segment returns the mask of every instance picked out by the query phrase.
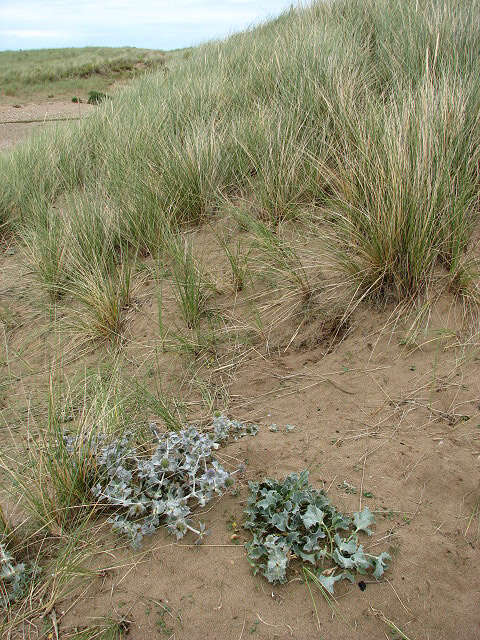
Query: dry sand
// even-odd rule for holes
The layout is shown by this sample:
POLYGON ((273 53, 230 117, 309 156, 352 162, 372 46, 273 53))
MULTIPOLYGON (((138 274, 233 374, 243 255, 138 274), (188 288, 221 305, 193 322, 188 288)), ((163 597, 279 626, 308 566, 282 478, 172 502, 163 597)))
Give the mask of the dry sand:
POLYGON ((18 106, 8 105, 0 105, 0 151, 10 148, 30 136, 33 132, 50 127, 55 126, 55 121, 60 124, 68 123, 72 119, 78 119, 91 112, 96 107, 83 103, 74 103, 66 102, 48 102, 24 104, 20 102, 18 106))
MULTIPOLYGON (((230 390, 231 416, 260 423, 260 433, 221 449, 218 456, 229 469, 247 461, 246 472, 238 478, 237 490, 196 514, 212 531, 203 546, 194 546, 190 535, 178 543, 161 531, 147 540, 141 553, 124 548, 120 538, 111 538, 109 555, 101 560, 117 567, 93 580, 84 598, 74 604, 67 598, 56 609, 62 633, 93 623, 104 615, 123 616, 130 622, 129 639, 145 640, 163 637, 178 640, 280 640, 320 638, 327 640, 406 638, 413 640, 474 640, 480 638, 480 519, 479 512, 480 442, 480 390, 479 359, 472 347, 461 348, 462 336, 448 329, 456 324, 446 303, 432 313, 430 333, 408 348, 400 343, 403 333, 379 332, 388 315, 370 309, 357 315, 350 334, 331 350, 325 343, 299 339, 286 353, 272 345, 270 354, 253 353, 238 370, 230 390), (314 592, 318 617, 298 565, 291 568, 288 585, 273 586, 251 573, 242 544, 250 535, 239 526, 237 544, 232 541, 231 520, 241 524, 249 480, 276 477, 309 468, 313 485, 327 489, 334 504, 346 511, 355 511, 366 505, 377 515, 374 535, 363 542, 374 554, 386 550, 392 555, 391 565, 380 584, 368 577, 365 592, 347 582, 337 587, 338 616, 334 616, 319 592, 314 592), (405 636, 391 633, 385 619, 401 628, 405 636), (291 434, 283 431, 287 422, 297 426, 291 434), (344 481, 356 488, 356 493, 346 493, 344 481), (279 425, 279 433, 268 431, 271 423, 279 425)), ((38 362, 34 361, 36 349, 24 304, 35 308, 35 299, 20 297, 22 259, 18 251, 2 255, 0 291, 19 321, 8 342, 13 355, 29 340, 28 363, 31 371, 47 360, 40 340, 38 362)), ((144 301, 130 318, 125 347, 135 361, 142 361, 141 343, 156 344, 155 303, 145 288, 144 301)), ((20 394, 39 376, 29 377, 26 369, 19 383, 20 394)), ((12 369, 23 364, 12 357, 12 369)), ((74 362, 72 372, 83 365, 74 362)))

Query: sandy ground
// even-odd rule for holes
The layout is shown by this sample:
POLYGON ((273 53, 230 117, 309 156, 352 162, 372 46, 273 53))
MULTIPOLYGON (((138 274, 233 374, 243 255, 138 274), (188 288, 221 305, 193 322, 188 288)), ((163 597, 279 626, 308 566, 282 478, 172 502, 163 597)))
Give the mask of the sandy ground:
POLYGON ((63 123, 65 119, 74 119, 82 117, 94 110, 94 106, 83 103, 66 102, 48 102, 13 105, 0 105, 0 151, 10 148, 36 131, 46 127, 56 126, 49 121, 59 120, 63 123), (27 122, 32 120, 37 122, 27 122))
MULTIPOLYGON (((164 637, 189 640, 258 638, 272 640, 407 638, 414 640, 473 640, 480 637, 480 589, 479 518, 477 513, 480 441, 478 401, 480 397, 478 365, 455 371, 455 363, 439 357, 436 347, 409 354, 383 340, 372 353, 359 329, 335 352, 326 356, 320 350, 251 363, 240 375, 233 389, 249 405, 235 415, 262 421, 259 435, 229 446, 219 454, 227 462, 248 460, 247 470, 240 482, 240 495, 223 498, 201 516, 212 531, 206 544, 196 548, 188 538, 178 544, 159 533, 146 546, 151 551, 132 567, 132 556, 118 554, 115 561, 126 566, 92 585, 92 592, 70 612, 70 625, 111 609, 131 620, 129 637, 136 640, 164 637), (377 518, 374 536, 365 540, 366 548, 376 553, 387 549, 394 559, 380 584, 368 577, 365 592, 356 585, 343 585, 337 589, 338 615, 334 616, 319 593, 315 593, 318 620, 310 595, 302 581, 298 566, 291 569, 287 585, 273 586, 251 573, 241 544, 233 546, 228 523, 233 519, 240 523, 247 495, 247 479, 259 480, 267 475, 279 478, 304 468, 310 469, 313 485, 326 488, 334 503, 349 512, 368 505, 377 518), (405 635, 393 634, 385 619, 398 626, 405 635), (357 488, 355 494, 346 493, 342 486, 344 481, 357 488), (283 432, 286 422, 298 426, 293 433, 283 432), (267 430, 272 421, 281 428, 277 434, 267 430), (436 367, 437 379, 432 386, 432 367, 436 367)), ((248 540, 250 535, 240 529, 240 542, 248 540)))
MULTIPOLYGON (((223 447, 218 456, 230 470, 245 461, 247 471, 238 478, 237 489, 195 514, 206 523, 211 532, 204 545, 195 546, 190 535, 178 543, 161 531, 147 540, 141 552, 126 550, 119 538, 111 538, 109 551, 101 560, 113 568, 92 581, 83 599, 71 602, 68 597, 56 607, 61 637, 106 615, 126 618, 131 640, 146 640, 163 637, 178 640, 307 640, 398 639, 419 640, 480 640, 480 385, 478 349, 451 327, 459 326, 448 300, 433 311, 429 331, 406 347, 404 329, 380 331, 389 315, 369 309, 358 313, 348 336, 334 348, 319 339, 316 343, 301 337, 286 350, 271 343, 269 352, 254 353, 240 366, 230 387, 230 416, 259 422, 260 434, 223 447), (349 513, 367 505, 377 516, 373 536, 364 540, 367 551, 389 551, 393 562, 380 583, 368 577, 365 591, 347 583, 336 588, 338 614, 334 615, 318 592, 314 591, 315 605, 302 579, 299 565, 291 567, 288 584, 271 586, 263 577, 252 574, 242 544, 250 535, 239 526, 237 543, 232 542, 229 522, 241 523, 250 480, 277 477, 308 468, 313 486, 326 488, 334 504, 349 513), (284 431, 287 422, 297 426, 291 434, 284 431), (279 425, 278 434, 268 430, 271 423, 279 425), (346 492, 344 481, 356 490, 346 492)), ((19 373, 19 389, 29 388, 36 379, 28 373, 48 360, 30 326, 42 326, 42 311, 35 311, 36 299, 20 294, 28 289, 20 250, 1 255, 0 293, 17 320, 9 336, 10 369, 19 373), (24 363, 13 355, 18 352, 28 360, 29 369, 22 369, 24 363), (21 347, 28 343, 28 354, 21 347)), ((138 362, 141 358, 140 343, 156 344, 155 304, 145 289, 145 304, 140 305, 129 321, 126 346, 138 362)), ((23 637, 37 637, 31 628, 23 637)))
MULTIPOLYGON (((230 386, 231 417, 258 421, 260 434, 228 445, 218 453, 223 463, 232 470, 244 461, 248 464, 234 491, 196 515, 207 523, 211 533, 205 544, 196 547, 188 536, 178 544, 161 531, 148 540, 140 554, 124 548, 119 539, 113 539, 108 561, 114 569, 93 580, 83 599, 60 603, 56 610, 61 637, 106 615, 126 618, 131 640, 146 640, 164 637, 173 640, 304 640, 315 638, 326 640, 378 639, 399 640, 480 640, 480 360, 476 345, 467 345, 452 314, 452 304, 449 300, 432 314, 429 332, 407 348, 400 325, 395 333, 380 330, 389 314, 368 310, 358 313, 348 336, 333 348, 312 337, 312 327, 286 349, 280 336, 278 345, 271 343, 269 353, 253 353, 239 368, 230 386), (241 523, 250 481, 269 476, 278 478, 307 467, 312 484, 326 489, 335 505, 348 512, 367 506, 377 515, 374 536, 365 540, 366 550, 390 552, 393 560, 381 583, 368 578, 365 591, 347 583, 336 588, 338 614, 333 614, 318 592, 312 598, 302 580, 299 566, 292 566, 287 585, 273 586, 251 573, 242 544, 250 535, 239 526, 235 545, 229 523, 241 523), (287 422, 297 426, 291 434, 283 431, 287 422), (279 433, 268 431, 271 423, 279 425, 279 433), (344 481, 356 490, 346 493, 344 481)), ((30 292, 21 250, 15 247, 0 255, 0 299, 13 320, 8 337, 9 365, 18 376, 20 390, 36 381, 29 373, 42 365, 48 370, 44 338, 34 338, 31 325, 42 325, 44 312, 30 292), (28 367, 22 370, 25 356, 28 367)), ((47 123, 14 124, 13 120, 48 119, 83 116, 95 108, 87 104, 57 103, 0 108, 0 129, 0 148, 10 147, 47 123)), ((155 297, 145 290, 144 300, 128 323, 133 359, 141 359, 141 342, 149 347, 157 341, 155 297)), ((2 422, 2 442, 9 428, 7 411, 2 422)), ((22 637, 39 637, 29 626, 22 637)), ((0 401, 0 412, 8 407, 8 399, 0 401)))

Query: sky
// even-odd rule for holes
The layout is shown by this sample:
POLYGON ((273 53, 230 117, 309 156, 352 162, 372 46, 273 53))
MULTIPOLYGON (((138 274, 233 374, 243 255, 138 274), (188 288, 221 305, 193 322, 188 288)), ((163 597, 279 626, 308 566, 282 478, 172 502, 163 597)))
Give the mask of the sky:
POLYGON ((0 0, 0 50, 93 46, 132 46, 165 50, 195 45, 211 39, 224 37, 267 18, 275 16, 297 2, 290 0, 0 0))

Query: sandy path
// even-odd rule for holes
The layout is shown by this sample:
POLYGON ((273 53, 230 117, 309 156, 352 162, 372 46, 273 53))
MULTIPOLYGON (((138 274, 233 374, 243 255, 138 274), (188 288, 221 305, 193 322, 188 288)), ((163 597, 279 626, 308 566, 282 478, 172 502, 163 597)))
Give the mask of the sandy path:
POLYGON ((27 137, 36 129, 52 126, 51 121, 63 121, 82 117, 96 108, 94 106, 83 103, 61 102, 49 102, 40 104, 35 103, 16 106, 8 105, 0 105, 0 151, 11 147, 27 137))

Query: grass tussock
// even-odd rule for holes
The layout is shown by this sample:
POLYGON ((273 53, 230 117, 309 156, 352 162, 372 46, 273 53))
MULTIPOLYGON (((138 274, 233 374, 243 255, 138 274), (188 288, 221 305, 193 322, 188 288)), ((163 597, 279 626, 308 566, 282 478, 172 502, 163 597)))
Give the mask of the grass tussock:
POLYGON ((126 413, 127 405, 132 415, 135 402, 126 391, 120 380, 118 369, 113 361, 107 375, 100 370, 88 370, 75 379, 64 378, 59 371, 51 370, 45 410, 29 425, 24 443, 12 438, 11 447, 3 452, 0 458, 0 469, 10 480, 8 486, 12 496, 21 500, 23 507, 41 529, 60 536, 75 529, 89 521, 96 508, 95 500, 92 495, 92 488, 98 480, 99 473, 94 460, 93 450, 99 438, 107 440, 120 434, 130 426, 126 413))
POLYGON ((129 621, 121 619, 119 620, 112 618, 104 618, 106 619, 100 620, 98 624, 89 626, 79 630, 74 631, 65 636, 69 640, 120 640, 128 635, 129 621))
POLYGON ((79 306, 70 314, 71 318, 69 324, 70 329, 79 336, 81 342, 90 342, 105 341, 109 343, 117 343, 121 336, 126 313, 131 303, 131 264, 123 263, 112 268, 105 259, 100 259, 91 264, 81 263, 76 265, 75 278, 71 285, 71 291, 79 306))
POLYGON ((80 449, 71 452, 64 436, 64 429, 50 404, 46 429, 37 434, 29 434, 30 445, 22 454, 23 463, 18 464, 7 455, 2 456, 2 469, 10 475, 14 492, 21 496, 24 506, 40 526, 55 535, 60 535, 66 530, 71 530, 88 517, 93 510, 91 488, 95 481, 95 470, 91 463, 90 445, 94 434, 87 438, 80 449))

